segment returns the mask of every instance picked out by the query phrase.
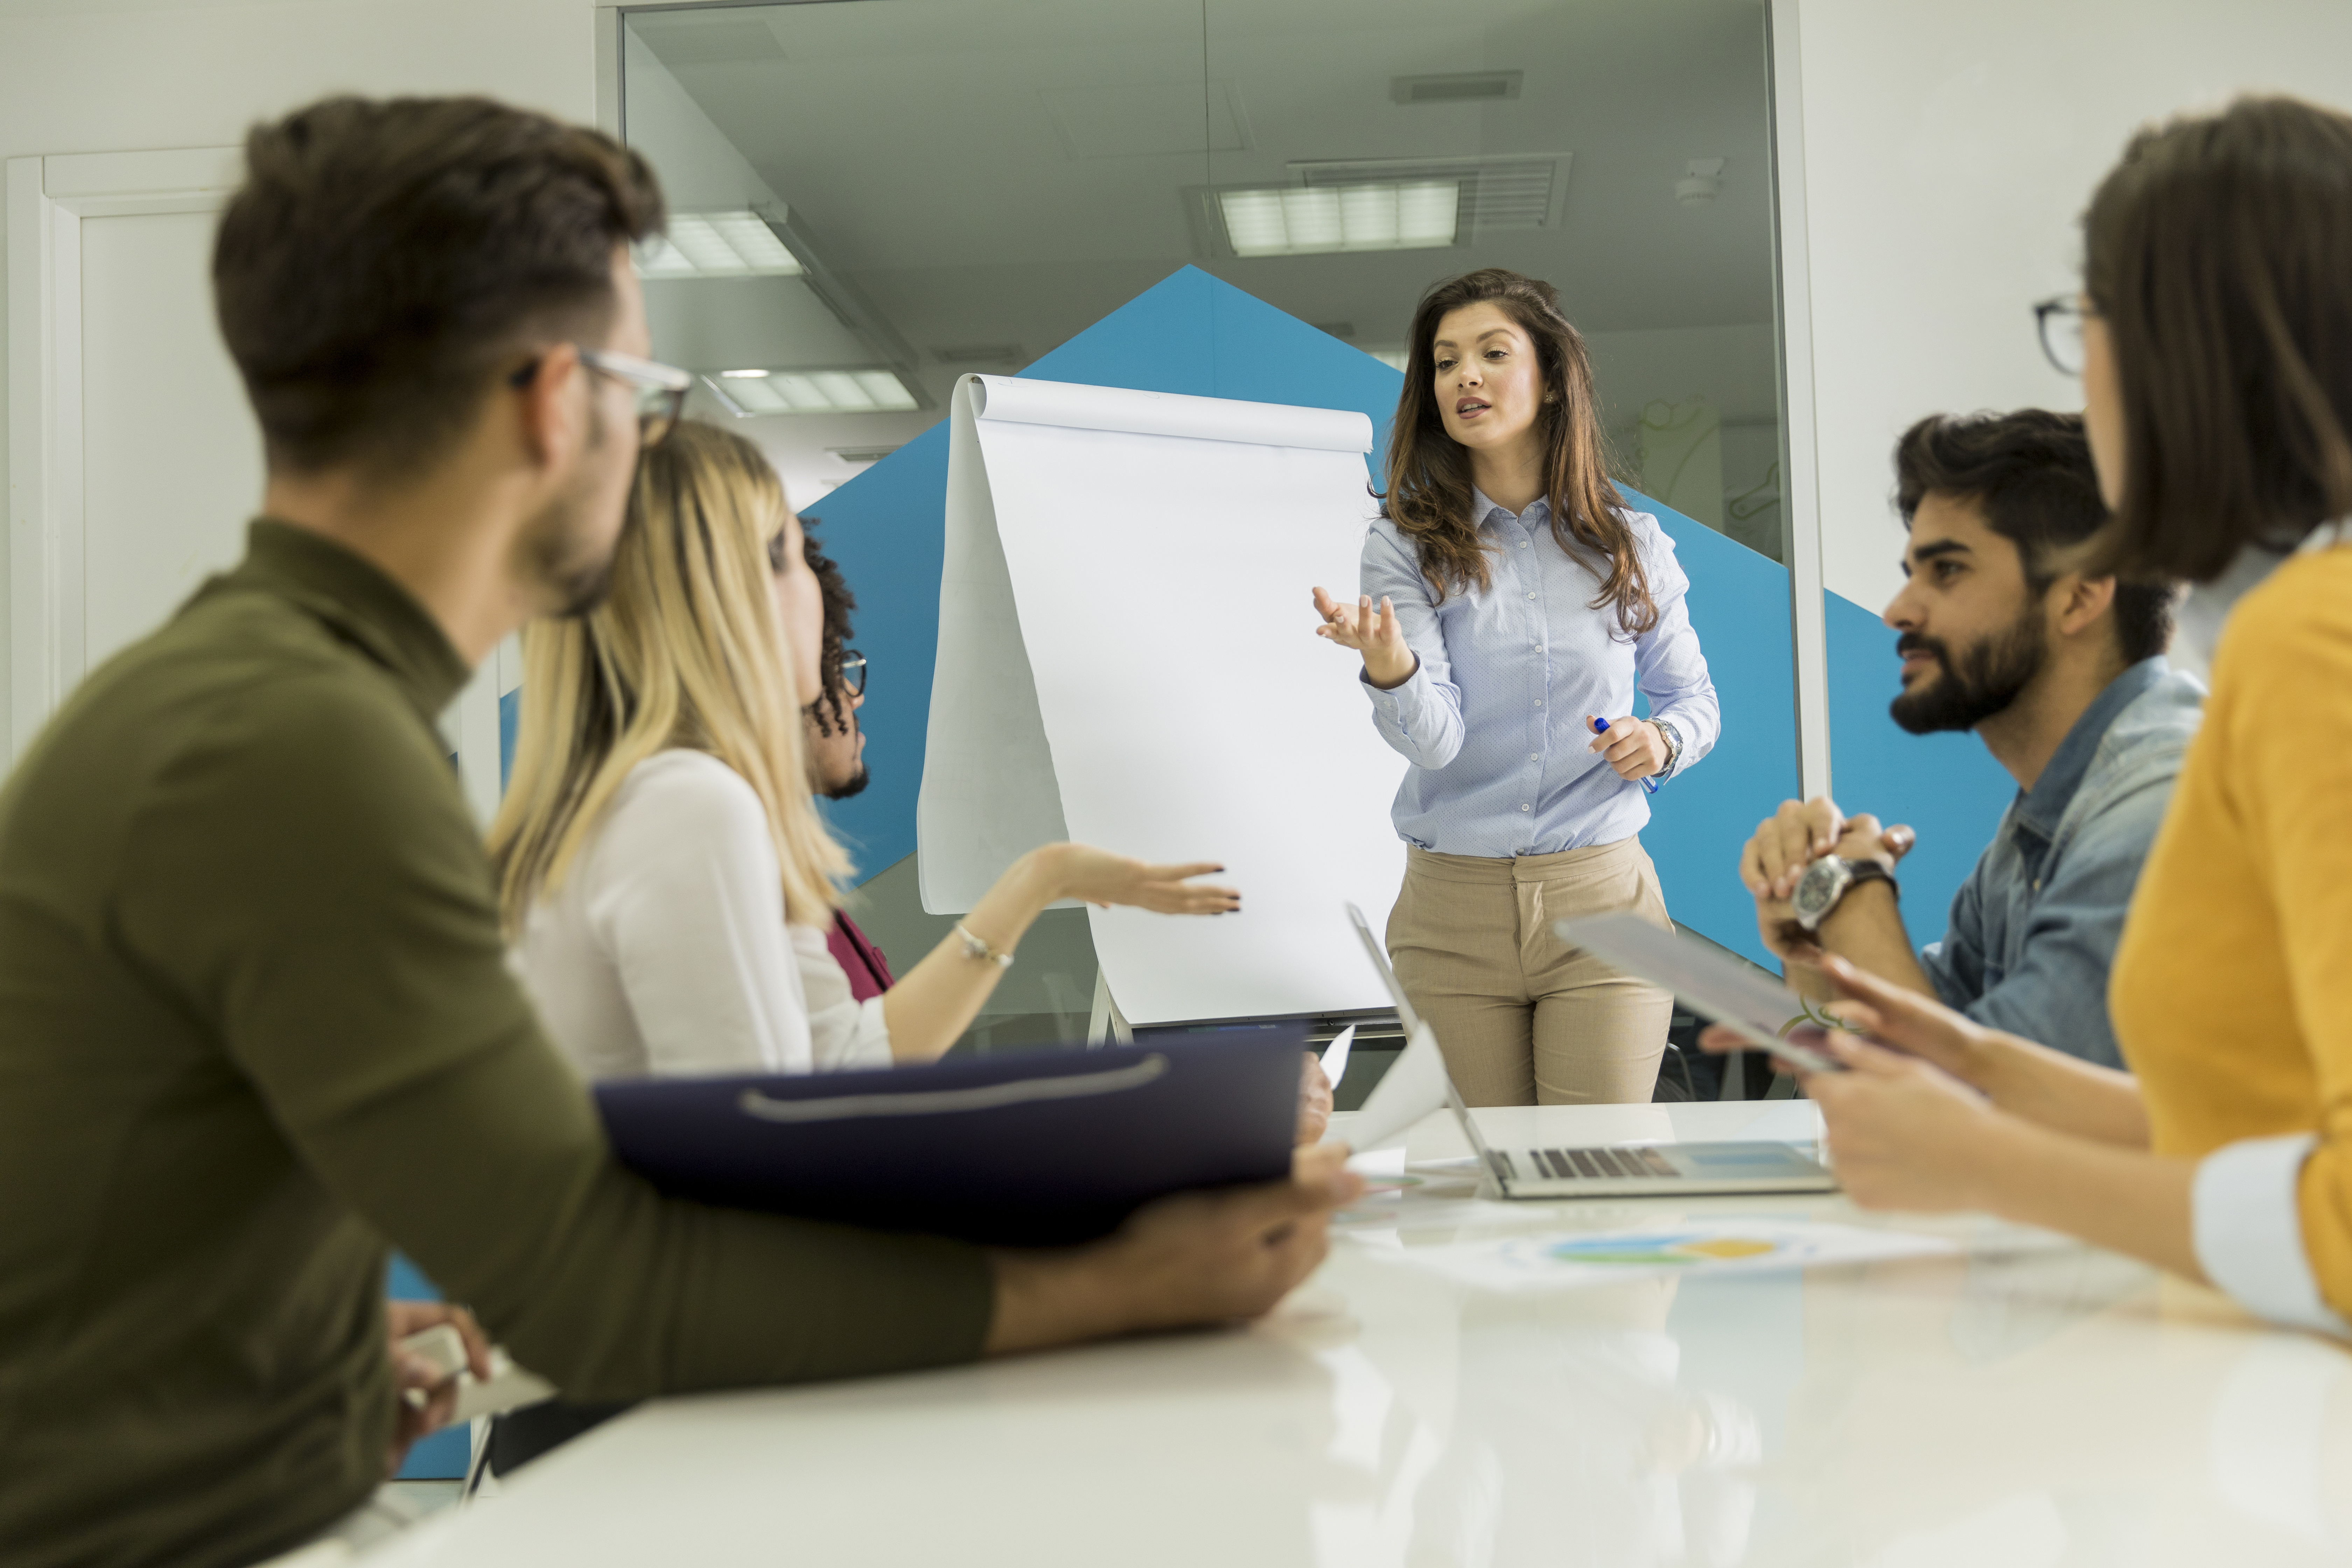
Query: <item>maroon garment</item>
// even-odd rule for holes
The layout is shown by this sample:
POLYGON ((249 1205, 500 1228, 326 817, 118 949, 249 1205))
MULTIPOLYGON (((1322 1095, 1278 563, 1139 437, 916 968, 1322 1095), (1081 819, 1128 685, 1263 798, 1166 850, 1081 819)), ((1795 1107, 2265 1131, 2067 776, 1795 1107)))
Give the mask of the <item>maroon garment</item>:
POLYGON ((883 994, 895 983, 883 952, 873 945, 845 911, 836 910, 834 926, 828 934, 828 949, 846 974, 854 998, 860 1003, 883 994))

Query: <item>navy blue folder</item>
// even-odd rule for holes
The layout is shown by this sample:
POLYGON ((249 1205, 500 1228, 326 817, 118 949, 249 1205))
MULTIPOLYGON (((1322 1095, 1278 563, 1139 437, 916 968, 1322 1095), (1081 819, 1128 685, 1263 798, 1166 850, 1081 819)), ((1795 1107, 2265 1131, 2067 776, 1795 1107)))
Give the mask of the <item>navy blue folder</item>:
POLYGON ((617 1156, 667 1194, 723 1206, 757 1209, 1001 1245, 1066 1245, 1104 1237, 1142 1203, 1176 1191, 1279 1179, 1288 1173, 1300 1090, 1299 1042, 1286 1036, 1247 1033, 1096 1050, 1063 1049, 950 1060, 927 1066, 805 1076, 762 1075, 604 1082, 593 1091, 617 1156))

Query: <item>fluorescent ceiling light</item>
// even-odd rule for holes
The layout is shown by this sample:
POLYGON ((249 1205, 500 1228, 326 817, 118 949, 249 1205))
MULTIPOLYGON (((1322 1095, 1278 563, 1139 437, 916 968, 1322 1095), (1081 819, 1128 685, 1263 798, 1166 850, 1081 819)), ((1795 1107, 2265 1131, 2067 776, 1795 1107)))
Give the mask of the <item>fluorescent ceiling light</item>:
POLYGON ((640 275, 649 279, 798 275, 804 269, 764 219, 748 208, 730 211, 672 214, 666 235, 650 239, 638 248, 637 263, 640 275))
POLYGON ((738 416, 909 411, 920 406, 918 398, 897 373, 881 367, 841 370, 752 369, 720 371, 704 377, 707 385, 738 416))
POLYGON ((1237 257, 1319 254, 1450 247, 1456 242, 1460 192, 1459 181, 1425 179, 1329 185, 1270 187, 1219 191, 1218 201, 1231 247, 1237 257))

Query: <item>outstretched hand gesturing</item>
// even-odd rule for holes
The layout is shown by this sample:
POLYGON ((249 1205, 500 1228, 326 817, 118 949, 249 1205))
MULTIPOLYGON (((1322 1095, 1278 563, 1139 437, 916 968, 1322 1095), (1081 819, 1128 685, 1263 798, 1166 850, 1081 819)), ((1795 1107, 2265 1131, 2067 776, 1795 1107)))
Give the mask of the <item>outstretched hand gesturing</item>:
POLYGON ((1083 844, 1067 843, 1045 847, 1037 851, 1055 884, 1051 899, 1078 899, 1104 907, 1129 905, 1167 914, 1206 915, 1238 911, 1241 894, 1231 887, 1197 882, 1193 879, 1223 872, 1225 867, 1215 862, 1152 865, 1083 844))
POLYGON ((1336 599, 1319 585, 1313 588, 1313 602, 1322 623, 1315 628, 1316 635, 1360 653, 1368 677, 1374 686, 1386 689, 1403 684, 1418 668, 1418 659, 1405 640, 1391 600, 1383 595, 1376 608, 1369 595, 1362 595, 1352 605, 1336 599))

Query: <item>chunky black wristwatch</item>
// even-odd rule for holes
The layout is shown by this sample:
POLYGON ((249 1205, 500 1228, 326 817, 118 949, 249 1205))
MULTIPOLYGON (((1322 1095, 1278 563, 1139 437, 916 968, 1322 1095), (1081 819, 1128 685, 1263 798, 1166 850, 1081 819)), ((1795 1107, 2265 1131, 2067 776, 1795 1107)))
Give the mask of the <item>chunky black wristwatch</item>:
POLYGON ((1815 931, 1852 888, 1864 881, 1883 880, 1899 896, 1899 887, 1887 868, 1874 860, 1850 860, 1833 855, 1816 859, 1806 868, 1791 896, 1792 910, 1798 923, 1808 931, 1815 931))

